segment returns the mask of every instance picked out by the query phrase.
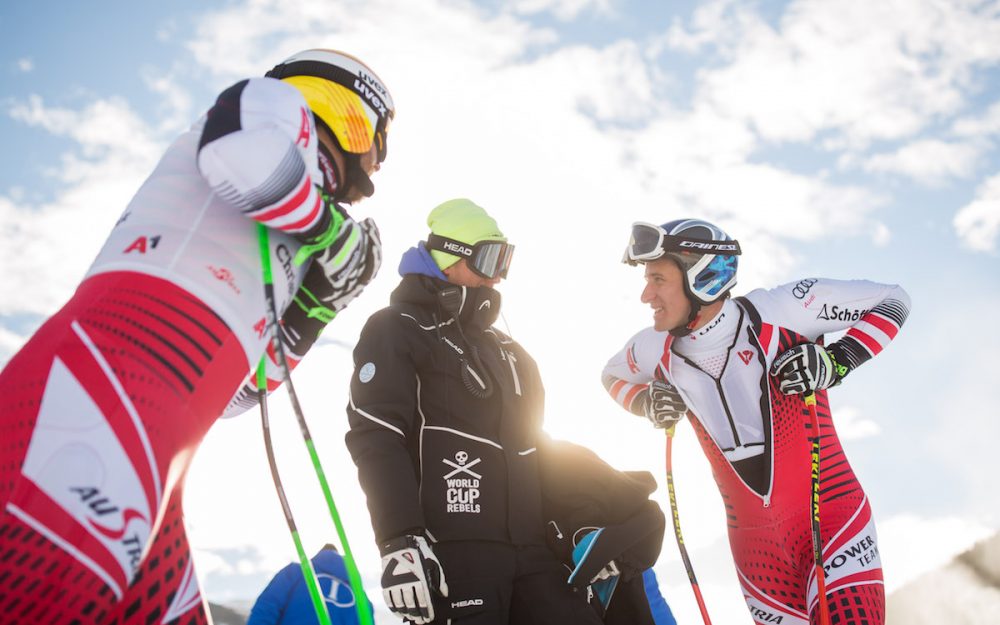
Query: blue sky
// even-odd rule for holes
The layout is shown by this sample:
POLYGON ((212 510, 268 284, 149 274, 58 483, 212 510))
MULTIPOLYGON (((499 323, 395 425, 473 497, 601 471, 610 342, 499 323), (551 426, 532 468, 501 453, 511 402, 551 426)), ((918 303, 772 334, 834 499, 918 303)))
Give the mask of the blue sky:
MULTIPOLYGON (((384 305, 394 284, 393 260, 425 234, 428 209, 449 197, 468 196, 490 209, 519 248, 514 270, 502 289, 511 332, 538 358, 548 389, 548 431, 590 445, 617 466, 662 471, 662 445, 605 398, 597 377, 603 364, 650 316, 638 300, 640 276, 617 262, 630 223, 697 215, 721 224, 744 244, 739 291, 805 277, 862 278, 904 285, 914 300, 913 314, 894 345, 832 393, 839 430, 875 508, 890 591, 1000 527, 1000 510, 988 460, 1000 435, 1000 413, 984 391, 995 385, 1000 340, 991 325, 1000 301, 1000 3, 966 0, 893 3, 798 1, 625 2, 616 0, 229 1, 225 2, 4 4, 0 9, 0 321, 0 362, 5 361, 41 322, 68 298, 120 212, 171 139, 201 114, 220 90, 304 47, 347 49, 367 61, 391 87, 398 108, 389 160, 376 179, 377 194, 358 208, 380 222, 388 260, 376 283, 332 326, 296 375, 331 472, 343 478, 345 514, 365 576, 377 584, 377 562, 363 505, 342 441, 350 347, 367 315, 384 305)), ((205 590, 210 599, 247 600, 292 552, 269 483, 254 415, 217 425, 194 464, 186 505, 205 590), (234 530, 230 515, 259 519, 234 530)), ((706 465, 687 430, 678 441, 678 484, 692 557, 714 613, 746 618, 727 556, 720 505, 706 465)), ((318 549, 331 532, 292 430, 279 443, 305 533, 318 549)), ((679 561, 669 539, 657 568, 675 611, 695 615, 679 561)))

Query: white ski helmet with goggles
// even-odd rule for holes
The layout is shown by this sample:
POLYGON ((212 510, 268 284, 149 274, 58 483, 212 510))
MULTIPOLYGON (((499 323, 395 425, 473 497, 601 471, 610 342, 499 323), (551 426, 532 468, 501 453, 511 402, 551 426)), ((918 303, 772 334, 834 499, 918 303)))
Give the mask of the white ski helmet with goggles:
POLYGON ((296 88, 304 97, 316 120, 328 128, 347 158, 348 179, 359 187, 366 196, 370 196, 374 188, 367 174, 360 166, 360 156, 369 152, 374 144, 379 164, 386 158, 388 127, 395 113, 392 97, 382 81, 371 69, 357 58, 339 51, 323 49, 309 49, 293 55, 267 72, 265 76, 282 80, 296 88))
POLYGON ((631 236, 622 262, 633 265, 666 258, 675 262, 683 274, 685 293, 693 306, 688 323, 693 321, 701 307, 723 299, 736 284, 738 257, 741 253, 740 244, 718 227, 705 221, 694 219, 678 219, 659 226, 638 221, 632 225, 631 236))

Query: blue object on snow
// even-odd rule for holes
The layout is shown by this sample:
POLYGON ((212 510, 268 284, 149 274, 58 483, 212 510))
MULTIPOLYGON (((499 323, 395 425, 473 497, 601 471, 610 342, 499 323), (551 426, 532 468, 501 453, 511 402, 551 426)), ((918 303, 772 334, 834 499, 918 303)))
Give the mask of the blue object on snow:
POLYGON ((659 588, 656 576, 651 568, 643 572, 643 581, 645 588, 647 598, 654 621, 656 625, 676 625, 676 621, 668 604, 662 595, 659 588))
MULTIPOLYGON (((276 574, 255 602, 246 625, 319 625, 300 564, 289 564, 276 574)), ((320 589, 333 625, 358 625, 359 621, 355 607, 355 599, 342 557, 333 547, 329 546, 319 551, 311 560, 318 579, 320 589)))

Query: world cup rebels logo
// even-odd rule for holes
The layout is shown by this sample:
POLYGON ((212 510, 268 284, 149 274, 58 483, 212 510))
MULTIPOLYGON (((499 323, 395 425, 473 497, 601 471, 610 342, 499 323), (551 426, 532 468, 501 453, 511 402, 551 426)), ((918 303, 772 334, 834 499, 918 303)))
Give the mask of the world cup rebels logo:
POLYGON ((454 461, 448 458, 443 458, 442 462, 452 469, 443 476, 447 486, 446 497, 446 513, 467 513, 476 514, 480 513, 480 506, 477 502, 480 496, 480 485, 483 475, 471 469, 482 462, 481 458, 471 459, 466 451, 457 451, 454 456, 454 461))

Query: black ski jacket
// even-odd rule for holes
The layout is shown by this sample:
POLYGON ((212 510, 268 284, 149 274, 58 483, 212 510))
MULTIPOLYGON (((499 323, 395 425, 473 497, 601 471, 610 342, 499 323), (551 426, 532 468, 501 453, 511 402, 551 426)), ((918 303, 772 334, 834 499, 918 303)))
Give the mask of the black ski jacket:
POLYGON ((617 587, 606 611, 595 598, 591 603, 606 625, 654 625, 641 574, 655 563, 660 553, 666 520, 659 507, 648 498, 657 486, 650 472, 622 472, 611 467, 589 449, 563 441, 550 440, 540 446, 539 454, 548 542, 550 548, 571 572, 574 568, 573 551, 582 536, 595 529, 603 528, 599 538, 593 542, 589 553, 576 575, 573 585, 582 588, 612 559, 621 571, 617 587))
POLYGON ((350 429, 345 438, 366 495, 376 539, 380 544, 398 535, 426 532, 434 541, 483 540, 519 545, 545 544, 536 446, 541 437, 544 392, 535 362, 516 342, 491 326, 499 315, 500 293, 488 287, 464 288, 422 274, 406 275, 390 297, 390 305, 370 317, 354 350, 355 369, 347 411, 350 429))

